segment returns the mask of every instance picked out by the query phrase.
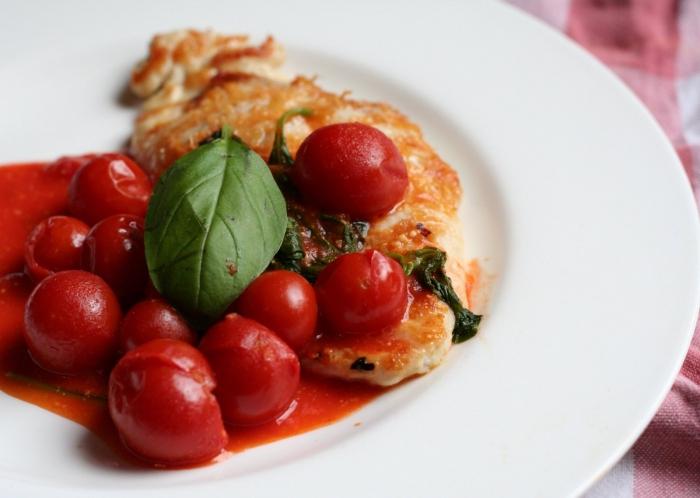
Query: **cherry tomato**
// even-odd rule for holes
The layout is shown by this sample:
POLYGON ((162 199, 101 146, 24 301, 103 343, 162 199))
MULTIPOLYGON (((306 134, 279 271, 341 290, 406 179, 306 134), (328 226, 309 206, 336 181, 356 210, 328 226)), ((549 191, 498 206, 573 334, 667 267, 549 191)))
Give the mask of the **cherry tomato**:
POLYGON ((377 251, 372 249, 341 256, 321 271, 315 284, 320 313, 324 323, 333 332, 341 334, 350 334, 373 333, 394 325, 402 320, 408 305, 407 279, 401 267, 397 262, 377 251))
POLYGON ((219 406, 212 392, 216 384, 210 367, 202 354, 189 344, 171 339, 157 339, 137 347, 122 357, 112 371, 109 379, 108 400, 110 415, 125 445, 141 459, 157 465, 180 466, 205 462, 220 454, 229 439, 223 425, 219 406))
POLYGON ((200 343, 200 349, 208 359, 215 373, 218 384, 215 393, 221 406, 223 416, 227 423, 238 425, 254 425, 264 423, 274 419, 287 409, 292 400, 299 382, 300 374, 300 365, 296 354, 270 330, 257 322, 232 313, 210 328, 200 343))
POLYGON ((184 319, 172 306, 162 299, 149 299, 138 303, 131 308, 124 317, 120 329, 120 347, 123 352, 129 351, 142 344, 154 339, 163 338, 176 339, 194 345, 197 340, 197 336, 184 319))
POLYGON ((86 155, 74 156, 64 156, 50 163, 45 166, 45 171, 51 175, 54 175, 69 180, 71 180, 75 173, 83 166, 98 156, 95 154, 84 154, 86 155))
POLYGON ((95 225, 89 232, 84 243, 82 255, 82 268, 100 276, 108 283, 123 302, 132 302, 142 294, 146 285, 148 277, 143 238, 143 219, 130 215, 116 215, 107 218, 95 225))
POLYGON ((62 374, 73 374, 106 367, 116 352, 118 331, 121 314, 117 298, 107 284, 98 276, 80 270, 69 270, 50 275, 40 282, 30 296, 26 305, 24 319, 24 337, 30 353, 35 362, 44 369, 62 374))
POLYGON ((109 216, 120 214, 128 214, 144 217, 146 212, 152 188, 149 178, 133 160, 121 154, 110 153, 97 156, 80 168, 74 176, 69 186, 69 211, 75 216, 92 225, 109 216))
POLYGON ((291 178, 304 198, 323 210, 346 213, 354 218, 368 219, 385 214, 402 200, 408 187, 408 178, 406 166, 399 151, 392 141, 378 129, 359 123, 342 123, 322 127, 311 133, 303 142, 298 150, 291 178))
POLYGON ((251 283, 234 303, 234 310, 244 316, 255 320, 272 330, 294 350, 298 350, 308 342, 314 335, 317 318, 317 310, 316 297, 312 286, 300 275, 290 271, 278 270, 263 273, 251 283))
POLYGON ((64 216, 53 216, 42 221, 31 231, 25 243, 25 263, 28 274, 37 282, 57 271, 80 268, 82 247, 89 228, 86 224, 75 218, 64 216))

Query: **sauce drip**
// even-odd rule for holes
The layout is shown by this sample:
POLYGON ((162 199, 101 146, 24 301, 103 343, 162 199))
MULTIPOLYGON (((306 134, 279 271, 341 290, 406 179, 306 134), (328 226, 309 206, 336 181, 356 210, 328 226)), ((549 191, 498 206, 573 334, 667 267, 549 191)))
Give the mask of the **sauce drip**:
MULTIPOLYGON (((24 305, 33 287, 32 282, 22 273, 24 242, 27 235, 36 224, 46 217, 66 212, 68 179, 46 169, 44 164, 27 164, 0 167, 0 224, 3 228, 3 239, 0 245, 0 345, 0 390, 9 395, 33 404, 80 424, 98 436, 113 449, 123 463, 134 463, 135 459, 120 443, 117 432, 110 419, 106 402, 108 373, 96 373, 69 377, 47 372, 36 366, 27 353, 23 343, 22 330, 24 305)), ((274 421, 260 426, 228 429, 230 439, 228 450, 236 452, 306 432, 329 424, 350 414, 381 394, 381 389, 356 383, 351 383, 322 378, 304 373, 294 400, 287 412, 274 421)))

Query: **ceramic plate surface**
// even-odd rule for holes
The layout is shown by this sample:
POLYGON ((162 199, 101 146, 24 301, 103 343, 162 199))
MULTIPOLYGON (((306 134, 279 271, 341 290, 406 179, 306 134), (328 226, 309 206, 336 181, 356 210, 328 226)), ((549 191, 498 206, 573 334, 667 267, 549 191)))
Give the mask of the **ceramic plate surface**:
POLYGON ((219 464, 191 471, 132 471, 113 466, 111 453, 83 428, 34 406, 0 395, 0 495, 9 497, 194 496, 218 497, 300 495, 305 497, 514 496, 562 497, 582 492, 626 451, 649 421, 675 378, 689 343, 698 308, 698 219, 690 190, 674 151, 647 111, 617 79, 585 53, 548 28, 502 4, 482 1, 438 4, 355 2, 128 2, 20 2, 4 5, 0 23, 1 162, 46 159, 62 154, 119 148, 128 139, 135 110, 123 93, 131 65, 143 56, 152 33, 184 27, 212 27, 225 32, 248 32, 260 38, 271 32, 288 48, 289 73, 317 74, 321 85, 334 90, 351 89, 356 96, 391 103, 421 125, 430 144, 459 171, 465 192, 462 209, 468 256, 478 257, 494 279, 488 314, 478 338, 453 349, 444 365, 429 375, 399 387, 343 421, 324 429, 235 455, 219 464))

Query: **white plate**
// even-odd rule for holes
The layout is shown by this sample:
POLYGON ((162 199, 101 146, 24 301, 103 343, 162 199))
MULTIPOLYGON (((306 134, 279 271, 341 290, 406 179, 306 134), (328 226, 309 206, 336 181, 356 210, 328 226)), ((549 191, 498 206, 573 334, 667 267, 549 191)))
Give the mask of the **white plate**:
POLYGON ((488 317, 478 338, 454 349, 445 365, 430 375, 400 387, 349 418, 326 429, 236 455, 221 464, 186 472, 125 471, 110 465, 110 453, 81 428, 34 406, 0 396, 0 495, 85 497, 128 496, 246 496, 521 496, 560 497, 580 493, 623 454, 650 420, 676 375, 689 342, 698 307, 698 219, 688 184, 673 150, 649 114, 620 82, 581 50, 537 22, 490 1, 435 5, 305 2, 228 2, 165 4, 125 1, 108 5, 49 2, 4 4, 0 34, 1 160, 40 159, 67 153, 118 147, 128 136, 134 109, 119 104, 119 96, 131 64, 143 55, 151 33, 185 25, 275 35, 289 47, 291 69, 321 75, 320 83, 334 89, 352 88, 359 96, 391 102, 423 126, 430 143, 460 172, 465 188, 464 212, 469 255, 482 257, 499 278, 488 317))

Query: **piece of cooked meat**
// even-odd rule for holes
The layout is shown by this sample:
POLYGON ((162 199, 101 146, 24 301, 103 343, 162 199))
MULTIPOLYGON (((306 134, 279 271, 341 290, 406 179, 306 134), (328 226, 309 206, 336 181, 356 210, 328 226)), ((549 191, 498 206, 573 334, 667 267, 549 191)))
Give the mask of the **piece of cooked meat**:
MULTIPOLYGON (((365 245, 387 253, 404 253, 427 246, 441 247, 448 255, 446 271, 464 304, 468 306, 462 235, 457 213, 461 192, 457 173, 441 159, 424 140, 418 127, 387 104, 353 100, 345 93, 339 95, 323 91, 310 79, 299 77, 287 82, 278 71, 283 59, 282 48, 270 37, 260 46, 250 45, 245 36, 226 36, 193 31, 182 31, 154 37, 148 58, 135 68, 131 82, 133 91, 146 99, 143 110, 137 119, 130 151, 155 179, 177 158, 195 148, 198 143, 226 124, 250 147, 266 159, 271 149, 276 121, 285 110, 304 106, 314 111, 310 117, 295 116, 284 127, 289 148, 293 155, 305 137, 316 128, 338 122, 360 122, 379 128, 394 141, 406 162, 410 184, 405 200, 388 215, 372 223, 365 245)), ((449 350, 454 319, 452 311, 431 293, 418 292, 404 321, 393 329, 366 337, 338 337, 327 335, 312 342, 300 355, 304 368, 322 374, 348 379, 358 379, 381 385, 391 385, 411 376, 425 373, 439 364, 449 350)))

